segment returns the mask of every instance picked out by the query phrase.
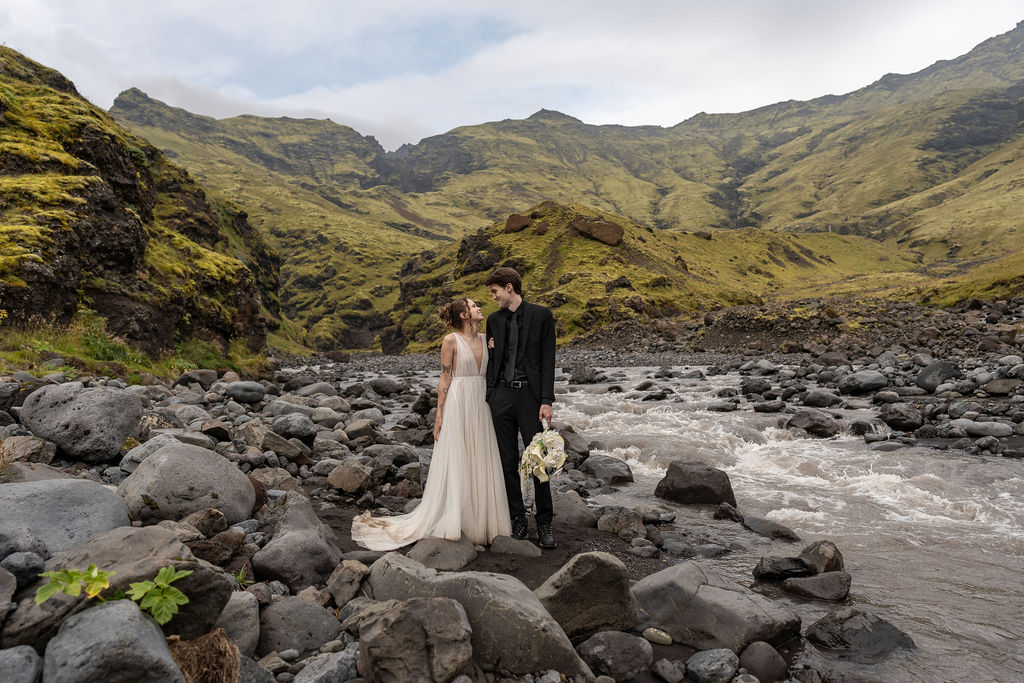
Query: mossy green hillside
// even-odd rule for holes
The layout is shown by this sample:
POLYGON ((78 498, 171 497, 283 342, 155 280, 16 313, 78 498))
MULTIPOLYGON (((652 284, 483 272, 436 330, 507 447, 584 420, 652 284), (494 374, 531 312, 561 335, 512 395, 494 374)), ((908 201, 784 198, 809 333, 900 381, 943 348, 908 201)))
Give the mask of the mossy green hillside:
POLYGON ((166 349, 194 335, 219 341, 226 350, 234 339, 243 339, 252 349, 262 348, 265 328, 263 311, 276 311, 276 257, 237 209, 219 197, 210 198, 186 173, 170 164, 158 150, 124 129, 109 114, 85 101, 65 77, 6 48, 0 48, 0 249, 0 301, 9 325, 66 324, 81 307, 94 308, 106 322, 109 332, 150 351, 166 349), (258 285, 263 285, 265 307, 261 307, 258 285))
POLYGON ((856 290, 884 294, 894 278, 903 283, 919 282, 917 258, 907 251, 894 253, 889 247, 862 236, 831 234, 800 236, 751 229, 694 233, 657 230, 590 207, 547 202, 529 209, 530 224, 519 232, 506 233, 503 220, 444 249, 423 253, 406 264, 401 281, 402 298, 394 316, 411 351, 434 349, 445 332, 435 313, 438 306, 454 298, 467 295, 483 305, 487 313, 496 310, 483 283, 490 269, 508 264, 522 272, 527 298, 553 308, 560 343, 603 325, 632 319, 644 325, 659 317, 762 301, 762 296, 820 296, 856 290), (612 246, 581 234, 571 226, 579 217, 612 223, 623 227, 623 241, 612 246))
MULTIPOLYGON (((740 250, 720 257, 747 268, 742 292, 759 296, 789 296, 814 290, 798 269, 762 277, 744 249, 765 249, 771 238, 744 236, 748 230, 795 235, 777 238, 813 251, 853 252, 828 287, 934 299, 936 291, 997 292, 996 281, 1024 274, 1011 256, 1023 248, 1014 205, 1021 184, 1024 41, 1024 25, 983 43, 968 54, 909 75, 889 75, 851 94, 780 103, 738 114, 700 114, 670 128, 589 125, 561 113, 543 110, 526 119, 464 126, 387 154, 372 139, 328 121, 239 117, 217 121, 165 106, 136 91, 125 92, 114 105, 114 115, 159 146, 170 150, 201 180, 243 205, 283 258, 281 296, 282 308, 306 327, 319 347, 354 348, 378 340, 398 299, 395 272, 407 258, 425 249, 451 254, 445 245, 526 207, 548 201, 589 206, 663 233, 712 231, 718 247, 740 250), (875 240, 853 247, 830 235, 861 235, 875 240), (1010 268, 996 279, 984 274, 1010 268), (737 231, 734 244, 722 230, 737 231)), ((729 273, 709 251, 678 252, 693 272, 729 273)), ((724 274, 721 282, 709 276, 709 301, 730 300, 733 285, 724 274)), ((684 249, 670 239, 665 249, 684 249)))

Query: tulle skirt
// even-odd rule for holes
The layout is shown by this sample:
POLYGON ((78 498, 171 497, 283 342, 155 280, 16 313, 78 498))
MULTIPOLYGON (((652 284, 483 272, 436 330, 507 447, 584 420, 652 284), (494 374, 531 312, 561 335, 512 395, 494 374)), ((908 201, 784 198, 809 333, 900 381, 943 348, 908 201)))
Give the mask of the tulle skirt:
POLYGON ((393 550, 427 537, 458 541, 463 535, 476 545, 488 545, 495 536, 511 534, 511 526, 502 470, 490 411, 486 399, 486 382, 483 376, 454 377, 444 405, 442 428, 434 448, 422 500, 412 513, 389 517, 373 517, 367 512, 355 517, 350 534, 356 543, 371 550, 393 550))

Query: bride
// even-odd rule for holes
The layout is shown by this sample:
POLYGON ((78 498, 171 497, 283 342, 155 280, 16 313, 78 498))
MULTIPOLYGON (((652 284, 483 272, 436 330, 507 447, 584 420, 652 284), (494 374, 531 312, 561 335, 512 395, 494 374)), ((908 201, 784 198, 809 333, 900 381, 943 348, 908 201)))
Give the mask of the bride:
POLYGON ((420 505, 409 514, 389 517, 372 517, 368 511, 355 518, 351 530, 352 539, 361 546, 373 550, 393 550, 427 537, 434 537, 457 541, 463 536, 476 545, 488 545, 497 536, 512 533, 504 482, 490 410, 486 402, 486 375, 488 356, 483 334, 476 331, 483 318, 480 307, 469 298, 459 298, 439 308, 439 316, 452 331, 443 338, 441 350, 441 371, 434 434, 435 443, 427 480, 420 505))

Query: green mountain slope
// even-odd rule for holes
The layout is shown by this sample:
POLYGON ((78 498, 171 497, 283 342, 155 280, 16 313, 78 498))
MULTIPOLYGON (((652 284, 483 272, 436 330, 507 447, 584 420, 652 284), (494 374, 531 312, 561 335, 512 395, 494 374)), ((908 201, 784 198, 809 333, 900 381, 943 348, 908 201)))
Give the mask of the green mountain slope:
POLYGON ((254 350, 263 348, 266 329, 264 310, 276 311, 277 259, 239 210, 221 198, 208 196, 190 177, 149 144, 124 130, 110 115, 85 101, 65 77, 7 48, 0 48, 0 307, 11 322, 66 322, 81 307, 91 308, 106 318, 107 330, 148 351, 162 351, 189 337, 220 341, 224 349, 237 338, 254 350))
MULTIPOLYGON (((801 102, 785 102, 738 114, 698 115, 671 128, 588 125, 561 113, 543 110, 528 118, 461 127, 387 154, 373 139, 328 121, 239 117, 217 121, 171 108, 134 90, 122 94, 111 111, 132 130, 173 153, 194 175, 241 203, 283 258, 281 299, 285 312, 310 329, 312 342, 324 348, 370 346, 386 328, 391 341, 400 321, 390 314, 400 302, 395 273, 407 258, 427 248, 437 254, 453 253, 447 244, 526 207, 549 201, 607 213, 633 225, 664 232, 664 248, 698 271, 710 254, 677 252, 684 232, 711 231, 719 245, 733 244, 738 260, 778 243, 782 232, 801 245, 821 244, 812 234, 862 236, 861 254, 887 254, 891 259, 833 272, 816 263, 744 282, 738 290, 756 296, 794 296, 815 281, 819 293, 860 289, 937 301, 1012 291, 1024 273, 1015 211, 1024 128, 1024 32, 1023 24, 964 55, 909 75, 888 75, 858 91, 801 102), (738 230, 745 236, 742 243, 724 235, 738 230)), ((711 277, 701 297, 718 303, 734 300, 733 284, 711 277)))
POLYGON ((759 302, 778 291, 813 296, 825 288, 834 293, 875 290, 871 280, 882 274, 892 283, 916 281, 917 261, 906 252, 897 255, 887 246, 860 236, 828 233, 801 236, 750 229, 693 233, 657 230, 590 207, 543 202, 522 215, 517 214, 465 237, 457 244, 416 256, 403 267, 400 280, 401 295, 393 316, 398 324, 385 333, 385 346, 423 350, 437 346, 444 333, 435 312, 438 304, 463 295, 474 299, 489 312, 495 308, 483 283, 489 270, 500 265, 511 266, 523 274, 526 297, 550 307, 555 311, 558 338, 561 342, 605 324, 633 320, 639 323, 684 312, 759 302), (621 235, 613 245, 587 236, 590 224, 621 235))

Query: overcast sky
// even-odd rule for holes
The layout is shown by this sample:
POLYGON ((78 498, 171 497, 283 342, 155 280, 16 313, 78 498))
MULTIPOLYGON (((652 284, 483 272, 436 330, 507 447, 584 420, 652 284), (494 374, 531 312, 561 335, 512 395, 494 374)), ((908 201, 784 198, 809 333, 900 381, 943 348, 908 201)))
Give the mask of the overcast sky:
POLYGON ((388 149, 460 126, 527 116, 542 108, 559 110, 593 124, 674 125, 696 113, 742 111, 779 101, 845 93, 873 82, 887 72, 912 73, 940 59, 954 59, 985 39, 1012 29, 1024 16, 1020 0, 862 0, 841 2, 826 0, 518 0, 511 2, 477 0, 0 0, 0 41, 71 78, 85 97, 107 109, 120 91, 134 86, 169 104, 218 118, 245 113, 330 118, 376 138, 388 149))

